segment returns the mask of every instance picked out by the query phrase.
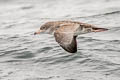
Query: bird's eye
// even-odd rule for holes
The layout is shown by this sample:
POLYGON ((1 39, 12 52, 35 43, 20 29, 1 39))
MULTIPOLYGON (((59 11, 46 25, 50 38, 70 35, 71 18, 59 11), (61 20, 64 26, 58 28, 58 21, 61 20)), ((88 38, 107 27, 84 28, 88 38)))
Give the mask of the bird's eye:
POLYGON ((44 27, 39 28, 42 30, 43 30, 46 28, 44 27))
POLYGON ((91 28, 89 28, 88 27, 87 32, 91 32, 91 28))

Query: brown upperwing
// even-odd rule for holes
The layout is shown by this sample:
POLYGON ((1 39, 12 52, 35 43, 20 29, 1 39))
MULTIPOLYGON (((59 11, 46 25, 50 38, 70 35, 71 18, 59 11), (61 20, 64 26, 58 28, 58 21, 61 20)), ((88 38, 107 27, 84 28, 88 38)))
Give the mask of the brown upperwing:
POLYGON ((74 36, 74 32, 79 26, 79 24, 66 24, 64 25, 65 24, 61 25, 61 27, 56 30, 54 34, 55 38, 55 39, 63 49, 71 53, 73 53, 77 52, 77 47, 76 36, 74 36))

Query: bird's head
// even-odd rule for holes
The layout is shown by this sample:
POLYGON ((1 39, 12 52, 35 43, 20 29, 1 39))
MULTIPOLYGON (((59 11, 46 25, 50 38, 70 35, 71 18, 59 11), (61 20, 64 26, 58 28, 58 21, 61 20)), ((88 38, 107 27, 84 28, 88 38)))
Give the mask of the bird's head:
POLYGON ((51 27, 52 25, 49 24, 45 24, 41 26, 39 30, 34 33, 34 35, 42 33, 50 33, 51 27))

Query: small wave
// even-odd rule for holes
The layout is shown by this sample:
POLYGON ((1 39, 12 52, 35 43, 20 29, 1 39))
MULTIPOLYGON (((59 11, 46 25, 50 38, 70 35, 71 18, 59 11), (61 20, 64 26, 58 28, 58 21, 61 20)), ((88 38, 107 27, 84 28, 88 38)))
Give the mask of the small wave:
POLYGON ((113 49, 80 49, 83 50, 96 51, 107 52, 107 51, 110 52, 120 52, 120 50, 115 49, 117 50, 113 49))
POLYGON ((108 12, 100 14, 98 14, 90 16, 85 16, 88 17, 95 17, 107 15, 118 14, 120 13, 120 11, 111 11, 113 12, 108 12))
POLYGON ((87 16, 79 16, 68 18, 74 20, 75 19, 86 18, 90 18, 102 16, 115 14, 119 14, 120 12, 120 11, 111 11, 113 12, 109 12, 98 14, 87 16))
POLYGON ((120 11, 114 11, 112 12, 105 13, 102 15, 107 15, 116 14, 120 13, 120 11))
MULTIPOLYGON (((0 56, 4 56, 8 54, 8 55, 14 53, 18 52, 19 51, 26 50, 26 48, 22 49, 16 49, 5 51, 2 52, 5 54, 0 54, 0 56)), ((16 45, 16 47, 17 47, 17 46, 16 45)))
POLYGON ((34 57, 34 54, 30 51, 23 51, 25 52, 17 53, 18 55, 13 58, 22 59, 26 59, 34 57), (19 56, 19 54, 20 54, 20 55, 19 56))
POLYGON ((46 51, 45 52, 50 50, 54 48, 51 47, 44 47, 42 48, 36 52, 39 53, 46 51))
POLYGON ((34 78, 29 78, 23 80, 49 80, 53 78, 53 76, 48 77, 44 78, 40 77, 34 78))
POLYGON ((21 7, 22 10, 26 10, 34 8, 34 6, 25 6, 21 7))
POLYGON ((16 26, 16 24, 10 24, 4 27, 7 29, 10 28, 14 28, 12 27, 16 26))

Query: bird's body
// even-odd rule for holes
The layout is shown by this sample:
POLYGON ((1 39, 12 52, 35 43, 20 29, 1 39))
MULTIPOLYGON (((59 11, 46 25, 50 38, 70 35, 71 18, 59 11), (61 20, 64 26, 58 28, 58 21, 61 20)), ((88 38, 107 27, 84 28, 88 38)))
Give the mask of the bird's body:
POLYGON ((99 32, 109 30, 104 28, 99 28, 93 25, 79 22, 73 21, 50 21, 52 22, 48 22, 44 24, 41 26, 39 31, 34 33, 36 34, 40 34, 38 33, 44 32, 52 34, 54 34, 55 38, 55 39, 63 49, 71 53, 73 53, 77 52, 77 43, 76 38, 78 35, 92 32, 99 32))

